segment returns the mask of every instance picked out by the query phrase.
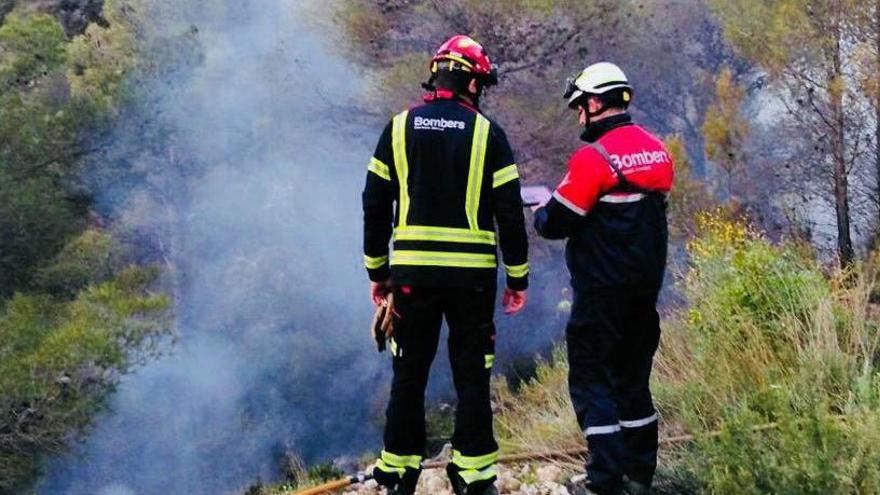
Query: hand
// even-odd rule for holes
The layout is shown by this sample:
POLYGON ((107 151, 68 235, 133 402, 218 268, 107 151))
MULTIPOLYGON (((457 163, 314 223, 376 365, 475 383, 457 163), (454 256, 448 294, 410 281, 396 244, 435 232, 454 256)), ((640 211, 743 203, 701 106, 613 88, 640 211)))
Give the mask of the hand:
POLYGON ((502 303, 503 311, 505 315, 512 315, 517 313, 522 310, 526 303, 527 298, 526 291, 517 291, 507 288, 506 287, 503 294, 502 303))
POLYGON ((372 303, 376 306, 380 305, 385 301, 386 297, 391 291, 391 280, 389 279, 382 282, 370 282, 370 294, 372 303))
POLYGON ((525 186, 521 189, 521 193, 524 203, 529 204, 532 212, 534 212, 546 205, 552 197, 553 192, 546 186, 541 185, 537 186, 525 186))

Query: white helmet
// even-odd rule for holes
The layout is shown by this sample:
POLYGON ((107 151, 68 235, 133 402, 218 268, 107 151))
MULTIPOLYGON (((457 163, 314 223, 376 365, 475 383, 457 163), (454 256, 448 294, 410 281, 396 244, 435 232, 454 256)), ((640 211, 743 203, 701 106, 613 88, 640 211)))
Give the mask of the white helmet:
POLYGON ((575 108, 579 99, 586 94, 599 95, 618 89, 625 89, 623 99, 627 104, 632 98, 632 89, 625 74, 617 65, 606 62, 601 62, 589 66, 576 76, 568 79, 568 87, 563 97, 567 99, 569 107, 575 108))

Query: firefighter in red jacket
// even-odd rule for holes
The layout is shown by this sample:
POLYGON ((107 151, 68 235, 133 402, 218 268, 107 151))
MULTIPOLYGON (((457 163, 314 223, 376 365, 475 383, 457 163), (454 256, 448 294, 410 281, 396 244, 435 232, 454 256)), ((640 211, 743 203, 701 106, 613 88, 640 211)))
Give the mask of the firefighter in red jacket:
POLYGON ((496 83, 496 74, 482 47, 468 36, 455 36, 442 45, 430 63, 431 77, 424 103, 395 116, 383 132, 371 161, 363 195, 365 264, 371 280, 371 296, 377 305, 391 291, 394 303, 393 334, 391 345, 394 373, 386 418, 384 448, 373 472, 376 480, 393 494, 414 494, 425 446, 424 393, 444 316, 449 328, 449 354, 458 400, 452 444, 452 459, 447 470, 456 495, 494 494, 498 446, 493 436, 489 389, 491 371, 494 360, 495 329, 493 321, 496 290, 497 246, 501 250, 507 276, 503 300, 505 313, 512 314, 524 307, 528 280, 527 244, 517 167, 502 127, 481 114, 478 105, 482 89, 496 83))
POLYGON ((608 62, 591 65, 570 81, 565 97, 585 128, 581 138, 587 143, 570 158, 567 173, 545 206, 536 209, 535 226, 541 236, 551 239, 567 239, 566 256, 575 298, 566 332, 570 368, 569 388, 576 415, 590 450, 586 476, 574 483, 575 493, 648 493, 656 467, 658 422, 649 387, 653 356, 659 343, 660 330, 656 302, 663 281, 667 252, 666 196, 673 182, 673 162, 662 141, 632 122, 627 109, 634 93, 622 69, 608 62))

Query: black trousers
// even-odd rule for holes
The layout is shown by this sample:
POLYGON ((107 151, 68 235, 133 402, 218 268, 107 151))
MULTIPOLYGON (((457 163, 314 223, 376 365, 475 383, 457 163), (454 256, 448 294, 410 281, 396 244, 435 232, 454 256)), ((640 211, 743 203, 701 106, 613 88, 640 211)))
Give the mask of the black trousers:
MULTIPOLYGON (((480 493, 479 486, 486 486, 494 481, 494 460, 498 447, 494 438, 490 400, 490 381, 495 345, 494 309, 496 290, 495 286, 475 289, 413 287, 395 287, 395 307, 396 311, 394 336, 390 346, 393 356, 393 377, 384 436, 386 466, 402 457, 407 458, 420 457, 424 454, 426 439, 425 412, 424 402, 430 367, 437 350, 442 320, 445 316, 449 329, 448 351, 458 400, 452 444, 454 449, 451 474, 459 473, 468 486, 468 493, 480 493)), ((389 483, 377 476, 377 481, 389 483)))
POLYGON ((653 357, 658 346, 660 333, 659 316, 656 310, 657 291, 619 291, 608 293, 575 293, 572 313, 566 333, 570 368, 569 381, 570 393, 579 424, 587 439, 589 454, 587 465, 588 482, 600 493, 615 493, 620 489, 623 474, 635 481, 650 485, 656 468, 658 440, 658 422, 649 387, 653 357))

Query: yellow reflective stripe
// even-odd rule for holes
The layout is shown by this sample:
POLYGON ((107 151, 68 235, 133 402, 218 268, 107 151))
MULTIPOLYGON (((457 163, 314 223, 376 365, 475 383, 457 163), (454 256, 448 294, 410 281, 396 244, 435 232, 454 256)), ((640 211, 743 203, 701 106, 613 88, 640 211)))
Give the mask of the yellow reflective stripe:
POLYGON ((391 260, 391 265, 432 266, 457 267, 464 268, 495 268, 497 264, 494 254, 464 253, 454 252, 419 251, 401 250, 396 250, 392 253, 391 260))
POLYGON ((406 226, 395 229, 394 240, 413 241, 426 241, 449 242, 484 244, 496 245, 495 231, 472 230, 459 228, 441 227, 417 226, 406 226))
POLYGON ((457 62, 463 65, 467 68, 469 69, 473 68, 473 64, 469 61, 466 59, 451 54, 447 54, 442 57, 445 59, 449 59, 457 62))
POLYGON ((371 257, 364 254, 364 264, 366 268, 371 269, 376 269, 381 267, 387 263, 388 263, 389 256, 375 257, 371 257))
POLYGON ((493 188, 496 188, 511 181, 519 178, 518 172, 516 163, 496 171, 493 175, 493 188))
POLYGON ((394 159, 394 164, 397 175, 400 190, 399 199, 399 225, 404 227, 407 223, 407 219, 410 202, 408 191, 408 161, 406 151, 406 127, 408 111, 404 111, 394 117, 392 128, 392 143, 394 159))
POLYGON ((497 461, 499 453, 497 450, 488 454, 480 456, 464 456, 459 450, 453 450, 452 463, 463 469, 469 469, 476 470, 483 469, 493 464, 497 461))
POLYGON ((457 473, 468 485, 478 481, 487 480, 498 476, 497 466, 492 466, 482 470, 464 470, 457 473))
POLYGON ((484 355, 485 363, 485 368, 488 369, 492 368, 494 364, 495 356, 494 354, 484 355))
POLYGON ((512 266, 506 266, 505 268, 507 275, 515 278, 519 278, 528 275, 529 271, 529 267, 528 263, 524 263, 524 264, 512 266))
POLYGON ((384 472, 389 473, 395 473, 401 476, 403 476, 405 472, 405 468, 401 468, 390 466, 380 459, 376 463, 376 468, 384 472))
POLYGON ((368 167, 368 171, 372 172, 378 176, 386 180, 391 181, 389 166, 374 157, 372 158, 368 167))
POLYGON ((413 455, 403 456, 394 454, 383 450, 380 456, 380 460, 390 466, 397 467, 407 467, 415 469, 420 469, 421 456, 417 455, 413 455))
POLYGON ((465 208, 468 221, 471 230, 478 230, 477 214, 480 202, 480 196, 484 171, 485 158, 490 124, 486 118, 477 113, 471 151, 469 174, 465 208))

